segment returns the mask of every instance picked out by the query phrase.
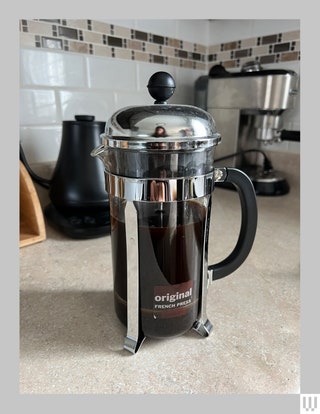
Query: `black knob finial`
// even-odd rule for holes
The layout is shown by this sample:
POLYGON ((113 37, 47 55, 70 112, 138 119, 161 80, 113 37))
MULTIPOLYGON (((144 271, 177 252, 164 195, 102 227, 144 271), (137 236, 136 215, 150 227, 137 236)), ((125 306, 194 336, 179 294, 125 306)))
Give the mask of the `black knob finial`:
POLYGON ((165 104, 167 99, 168 99, 173 95, 175 88, 175 82, 172 76, 168 72, 160 71, 153 74, 150 78, 147 86, 150 94, 155 100, 154 104, 165 104))

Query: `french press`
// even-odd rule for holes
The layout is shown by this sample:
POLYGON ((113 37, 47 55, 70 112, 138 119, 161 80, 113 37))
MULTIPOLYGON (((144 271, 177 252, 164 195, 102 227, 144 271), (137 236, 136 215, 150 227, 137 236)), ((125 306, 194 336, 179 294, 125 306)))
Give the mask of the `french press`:
POLYGON ((214 151, 221 139, 211 115, 202 109, 188 105, 172 105, 165 102, 174 94, 175 82, 171 75, 166 72, 155 72, 148 81, 148 91, 155 100, 153 105, 127 107, 116 112, 106 124, 105 132, 101 134, 103 144, 92 151, 91 155, 99 157, 103 162, 105 170, 106 189, 109 194, 115 311, 118 317, 128 328, 123 347, 132 353, 136 353, 146 337, 161 338, 177 336, 193 329, 205 338, 210 334, 213 327, 206 314, 206 306, 208 287, 212 281, 227 276, 236 270, 248 256, 254 241, 257 224, 257 209, 255 192, 251 181, 243 172, 234 168, 214 168, 214 151), (216 181, 232 183, 238 192, 241 203, 241 226, 238 240, 234 249, 222 262, 208 266, 208 245, 212 195, 216 181))

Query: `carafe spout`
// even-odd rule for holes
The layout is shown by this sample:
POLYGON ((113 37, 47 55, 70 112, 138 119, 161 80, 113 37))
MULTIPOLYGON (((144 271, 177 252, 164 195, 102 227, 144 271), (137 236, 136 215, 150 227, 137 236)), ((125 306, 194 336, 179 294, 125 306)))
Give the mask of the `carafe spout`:
POLYGON ((90 155, 93 157, 97 157, 101 159, 103 162, 104 160, 103 154, 105 150, 105 149, 104 145, 101 145, 99 146, 93 150, 91 151, 90 155))

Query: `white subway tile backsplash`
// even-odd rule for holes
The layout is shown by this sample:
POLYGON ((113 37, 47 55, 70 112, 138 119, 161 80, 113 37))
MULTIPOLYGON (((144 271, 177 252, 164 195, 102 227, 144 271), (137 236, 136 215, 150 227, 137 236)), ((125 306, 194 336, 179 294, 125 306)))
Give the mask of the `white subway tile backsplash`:
POLYGON ((57 160, 61 144, 62 130, 62 125, 61 126, 29 127, 20 127, 20 142, 27 160, 29 164, 53 161, 57 160))
POLYGON ((81 55, 62 53, 50 51, 23 49, 22 48, 20 56, 20 78, 21 86, 48 86, 55 87, 64 86, 81 88, 86 86, 85 67, 85 58, 81 55))
POLYGON ((57 109, 56 105, 55 94, 53 90, 22 89, 20 91, 20 124, 23 125, 51 124, 56 123, 57 115, 57 109))
POLYGON ((118 59, 94 57, 87 57, 88 79, 90 88, 117 90, 136 90, 137 85, 136 82, 136 62, 132 61, 118 59))
POLYGON ((98 92, 92 90, 80 92, 81 91, 63 90, 59 92, 59 98, 62 116, 62 120, 73 120, 75 115, 94 115, 96 121, 105 121, 116 111, 115 100, 115 92, 112 91, 98 92))

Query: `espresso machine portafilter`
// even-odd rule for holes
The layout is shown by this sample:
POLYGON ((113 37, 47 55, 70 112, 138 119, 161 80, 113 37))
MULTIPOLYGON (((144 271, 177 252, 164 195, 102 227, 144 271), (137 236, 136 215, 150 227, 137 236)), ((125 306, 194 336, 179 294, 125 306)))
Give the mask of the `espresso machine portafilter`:
POLYGON ((223 144, 216 150, 216 162, 223 161, 224 165, 235 167, 245 172, 251 178, 257 194, 266 195, 275 195, 286 194, 289 190, 289 185, 284 175, 279 171, 274 170, 269 159, 265 155, 264 150, 268 144, 273 144, 281 140, 282 126, 282 116, 285 111, 294 107, 298 78, 294 71, 281 69, 275 69, 263 70, 261 66, 254 62, 249 62, 238 72, 228 72, 222 65, 216 65, 210 69, 209 75, 198 78, 195 85, 195 105, 207 110, 214 118, 221 134, 224 138, 223 144))

